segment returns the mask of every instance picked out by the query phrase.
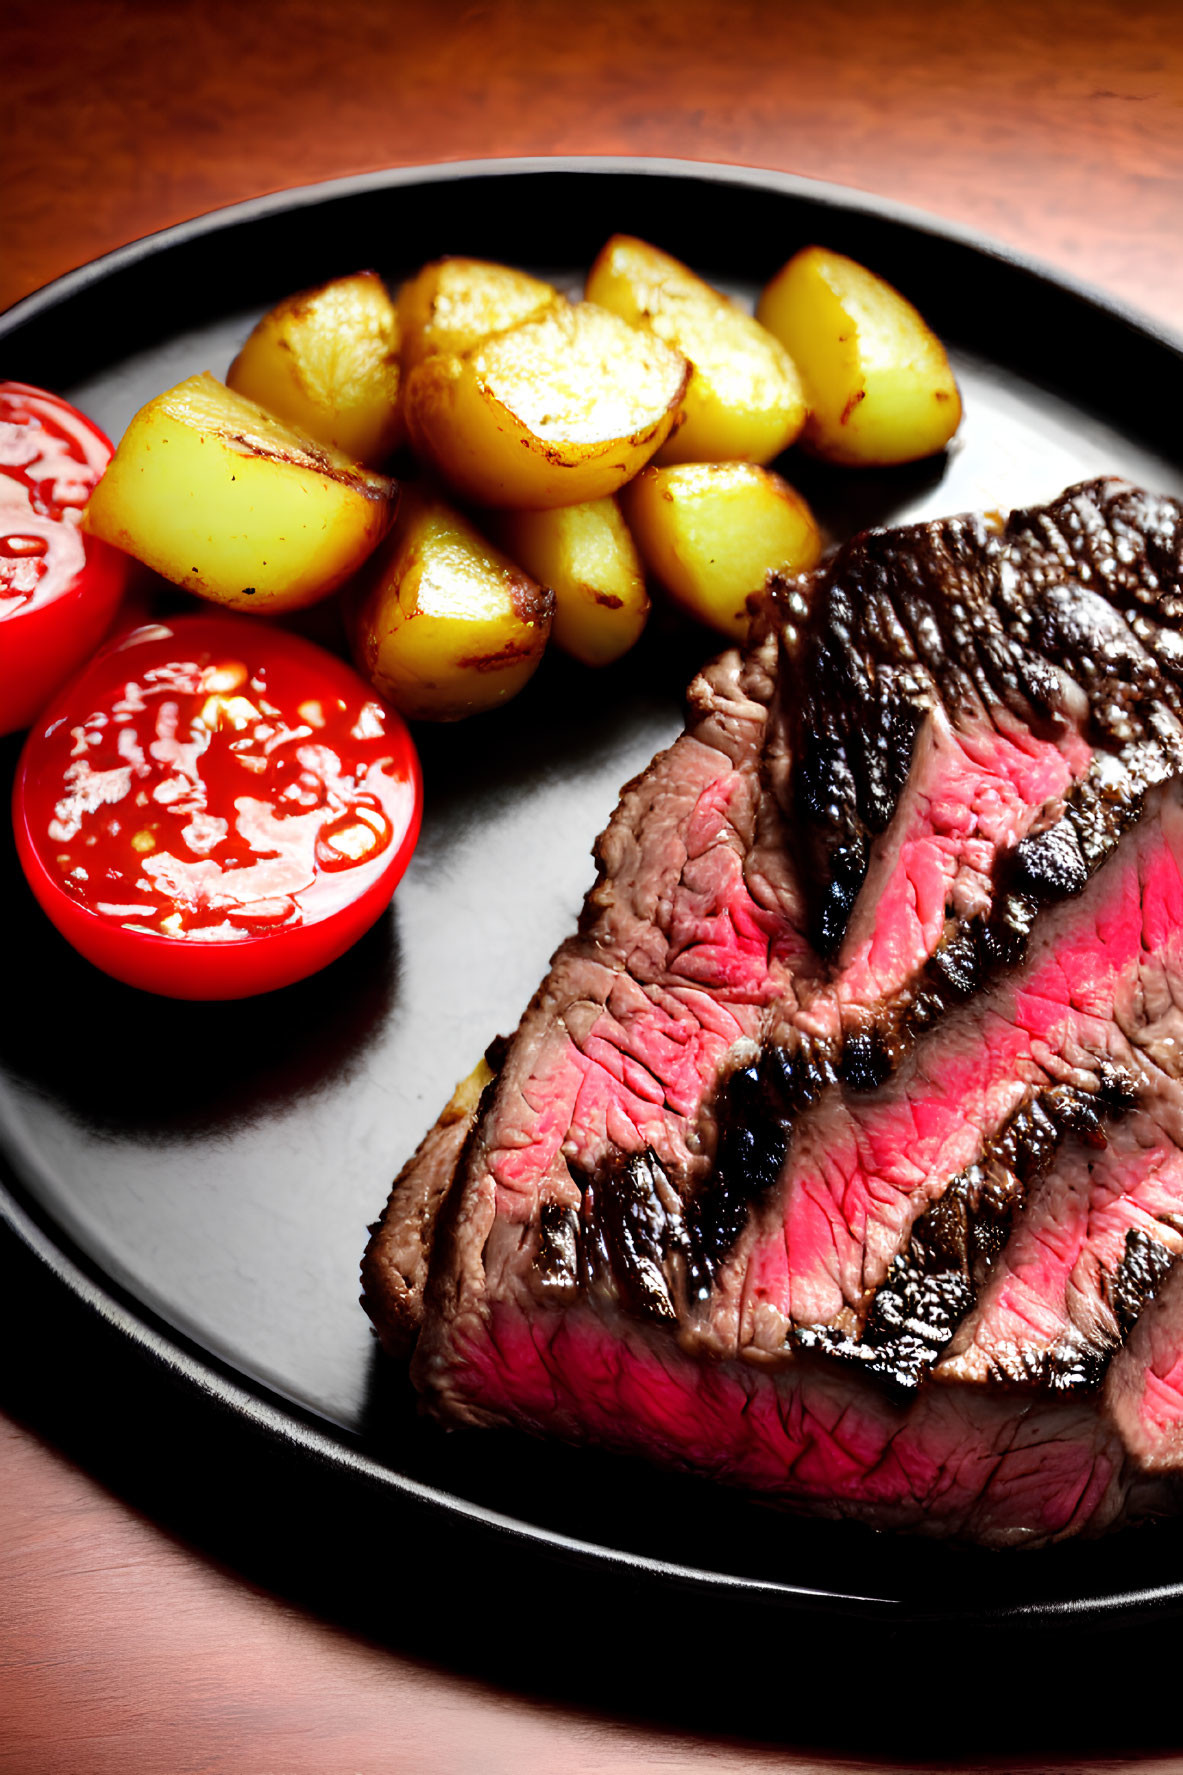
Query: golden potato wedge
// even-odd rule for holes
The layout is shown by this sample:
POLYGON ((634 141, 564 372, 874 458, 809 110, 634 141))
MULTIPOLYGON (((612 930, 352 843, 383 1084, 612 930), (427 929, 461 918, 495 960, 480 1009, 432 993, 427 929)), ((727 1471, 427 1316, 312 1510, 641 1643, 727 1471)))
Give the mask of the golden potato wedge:
POLYGON ((360 670, 383 696, 409 718, 453 721, 502 703, 519 691, 540 663, 550 628, 554 602, 551 591, 539 587, 431 489, 417 486, 405 490, 396 526, 365 574, 367 590, 354 622, 354 652, 360 670))
POLYGON ((402 363, 407 372, 424 357, 438 351, 462 355, 491 335, 520 324, 564 300, 553 286, 506 265, 460 257, 447 257, 424 266, 398 293, 398 312, 402 341, 402 363))
POLYGON ((789 352, 764 326, 674 258, 634 236, 616 235, 607 242, 591 268, 585 290, 587 299, 613 311, 633 325, 649 328, 691 361, 692 373, 684 405, 684 421, 656 455, 656 462, 745 460, 766 464, 800 434, 807 414, 802 384, 789 352))
POLYGON ((601 308, 585 303, 553 307, 539 317, 488 339, 466 354, 438 353, 424 358, 409 375, 405 391, 405 417, 413 446, 461 495, 488 506, 542 508, 581 503, 610 495, 631 478, 666 440, 680 410, 690 369, 680 353, 601 308))
POLYGON ((86 508, 83 528, 138 558, 161 575, 214 602, 262 615, 298 608, 326 596, 357 570, 390 527, 397 490, 396 482, 369 471, 269 415, 261 407, 202 372, 155 398, 134 417, 86 508))
POLYGON ((469 1116, 476 1110, 483 1092, 496 1075, 483 1054, 469 1075, 458 1082, 451 1097, 439 1119, 444 1124, 453 1123, 469 1116))
POLYGON ((752 613, 748 600, 762 592, 772 574, 790 576, 812 569, 820 555, 820 535, 809 506, 782 478, 764 467, 739 462, 648 467, 621 496, 626 519, 649 569, 688 614, 733 638, 746 638, 752 613))
POLYGON ((821 458, 849 465, 887 465, 920 459, 944 448, 958 428, 962 413, 960 397, 944 348, 912 305, 880 277, 844 256, 813 245, 796 254, 766 287, 757 306, 758 317, 791 351, 803 376, 810 410, 803 441, 821 458))
POLYGON ((633 646, 645 626, 649 608, 642 563, 615 498, 607 498, 574 506, 500 514, 495 533, 508 554, 538 582, 554 590, 555 606, 551 635, 554 643, 589 667, 610 664, 633 646))
POLYGON ((227 385, 319 442, 373 467, 385 461, 401 439, 399 333, 395 307, 379 276, 365 270, 282 300, 258 322, 229 368, 227 385))

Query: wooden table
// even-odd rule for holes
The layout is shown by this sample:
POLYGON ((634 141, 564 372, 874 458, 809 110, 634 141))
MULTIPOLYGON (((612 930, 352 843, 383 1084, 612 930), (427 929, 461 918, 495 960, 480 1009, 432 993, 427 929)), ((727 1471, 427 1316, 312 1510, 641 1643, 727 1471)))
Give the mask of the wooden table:
MULTIPOLYGON (((9 124, 0 142, 0 306, 121 242, 226 202, 304 182, 394 164, 494 155, 609 152, 759 164, 846 183, 930 209, 1037 255, 1183 331, 1183 49, 1175 0, 815 0, 632 0, 477 0, 342 0, 335 9, 307 0, 176 0, 166 9, 142 0, 9 0, 0 35, 9 124)), ((216 1562, 139 1510, 136 1477, 105 1458, 101 1431, 29 1379, 10 1326, 0 1392, 0 1614, 0 1770, 26 1775, 226 1771, 228 1775, 498 1775, 502 1772, 846 1770, 866 1763, 629 1722, 530 1698, 530 1677, 503 1686, 450 1673, 448 1666, 351 1636, 216 1562)), ((961 1742, 945 1746, 946 1762, 974 1758, 972 1709, 961 1742)), ((836 1710, 832 1742, 849 1744, 856 1705, 836 1710)), ((794 1742, 790 1686, 783 1739, 794 1742)), ((1166 1756, 1139 1767, 1183 1768, 1166 1756)))

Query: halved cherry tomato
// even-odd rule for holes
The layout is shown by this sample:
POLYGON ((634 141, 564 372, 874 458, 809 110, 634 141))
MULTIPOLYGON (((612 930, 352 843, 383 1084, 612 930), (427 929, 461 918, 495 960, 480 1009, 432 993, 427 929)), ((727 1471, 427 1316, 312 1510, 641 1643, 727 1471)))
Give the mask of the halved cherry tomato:
POLYGON ((30 725, 47 701, 101 642, 122 596, 128 573, 127 558, 109 545, 83 535, 79 527, 82 509, 113 453, 112 444, 94 424, 60 398, 21 383, 0 383, 0 735, 30 725))
POLYGON ((246 996, 300 980, 335 959, 369 928, 387 905, 415 846, 423 795, 417 757, 406 727, 346 664, 300 637, 247 618, 186 616, 126 634, 99 652, 33 727, 21 756, 13 797, 20 859, 36 897, 58 930, 89 960, 128 984, 179 998, 220 999, 246 996))

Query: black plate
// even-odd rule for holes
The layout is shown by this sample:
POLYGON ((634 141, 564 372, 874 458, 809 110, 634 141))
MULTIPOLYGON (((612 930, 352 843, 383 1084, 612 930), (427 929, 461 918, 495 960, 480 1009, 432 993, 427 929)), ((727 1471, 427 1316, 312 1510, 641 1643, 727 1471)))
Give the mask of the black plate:
MULTIPOLYGON (((101 1348, 134 1399, 167 1376, 199 1447, 212 1422, 236 1438, 236 1461, 324 1484, 331 1511, 370 1513, 397 1538, 409 1522, 436 1551, 463 1533, 472 1560, 531 1559, 552 1570, 631 1579, 659 1607, 676 1586, 781 1610, 781 1630, 822 1617, 899 1622, 1134 1621, 1183 1602, 1183 1535, 1173 1527, 1025 1556, 984 1556, 770 1514, 726 1492, 636 1465, 491 1434, 443 1436, 417 1419, 400 1380, 379 1361, 357 1299, 357 1260, 394 1172, 492 1035, 513 1026, 590 880, 589 848, 624 780, 679 728, 680 690, 710 640, 657 622, 643 647, 608 674, 583 674, 554 657, 512 707, 467 726, 419 732, 428 793, 422 842, 390 915, 353 953, 314 981, 234 1007, 181 1005, 139 997, 86 968, 46 926, 8 854, 0 874, 6 920, 38 983, 0 1019, 0 1108, 8 1271, 101 1348)), ((145 398, 198 368, 221 373, 255 316, 280 295, 366 264, 394 279, 427 258, 452 250, 527 264, 572 284, 612 230, 648 236, 732 289, 750 292, 811 239, 853 253, 909 293, 951 345, 968 417, 949 458, 897 472, 844 476, 789 462, 836 536, 870 521, 1040 500, 1093 472, 1118 471, 1164 492, 1183 493, 1183 476, 1169 458, 1183 394, 1181 346, 1103 299, 942 224, 854 193, 769 173, 656 162, 492 162, 382 173, 243 204, 142 241, 65 277, 0 318, 0 373, 61 390, 116 436, 145 398)), ((151 1442, 142 1409, 124 1418, 151 1442)))

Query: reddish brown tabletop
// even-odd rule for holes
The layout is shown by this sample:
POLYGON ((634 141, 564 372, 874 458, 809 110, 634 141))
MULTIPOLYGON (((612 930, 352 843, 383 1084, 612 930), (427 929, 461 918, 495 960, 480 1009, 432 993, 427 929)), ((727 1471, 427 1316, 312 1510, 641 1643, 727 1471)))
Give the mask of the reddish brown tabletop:
MULTIPOLYGON (((0 141, 0 306, 122 242, 221 204, 300 183, 390 165, 482 156, 629 153, 757 164, 844 183, 928 209, 1034 254, 1183 332, 1183 39, 1175 0, 843 0, 632 0, 495 0, 465 5, 452 0, 174 0, 174 4, 10 1, 0 31, 7 126, 0 141)), ((503 1686, 453 1673, 445 1653, 430 1663, 352 1636, 215 1563, 89 1475, 88 1447, 11 1378, 22 1358, 9 1344, 0 1398, 16 1415, 0 1421, 0 1769, 18 1775, 200 1770, 259 1775, 630 1770, 795 1771, 854 1768, 850 1759, 704 1737, 529 1699, 530 1682, 503 1686)), ((973 1714, 967 1711, 964 1741, 947 1746, 947 1762, 974 1760, 973 1714)), ((834 1744, 847 1741, 847 1720, 835 1715, 834 1744)), ((1167 1756, 1138 1767, 1183 1768, 1167 1756)))

